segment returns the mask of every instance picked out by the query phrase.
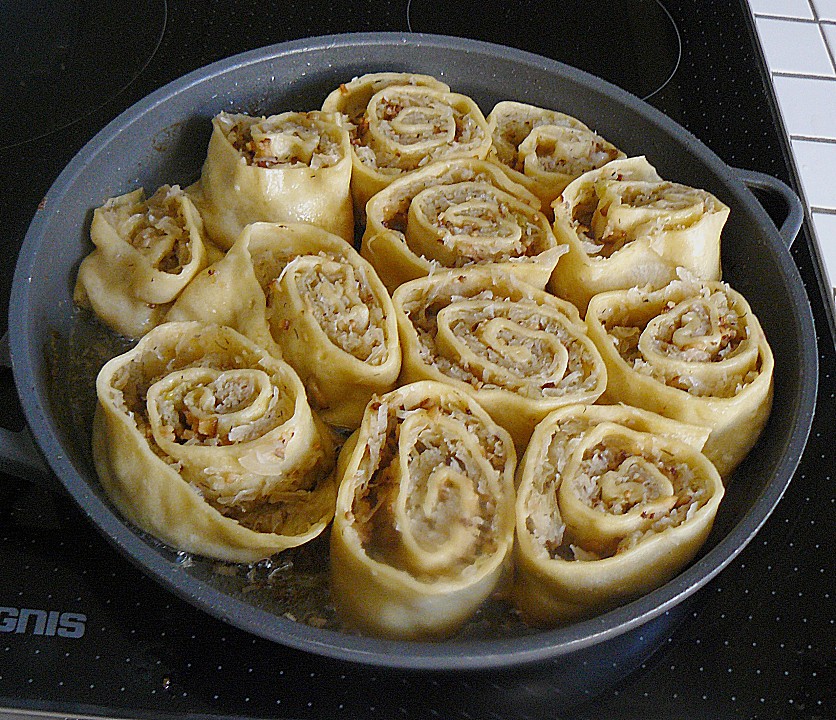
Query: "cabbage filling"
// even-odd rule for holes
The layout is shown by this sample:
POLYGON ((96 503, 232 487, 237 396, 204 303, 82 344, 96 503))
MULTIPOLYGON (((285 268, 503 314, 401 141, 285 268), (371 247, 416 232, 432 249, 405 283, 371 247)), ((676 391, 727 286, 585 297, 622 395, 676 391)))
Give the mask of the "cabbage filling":
POLYGON ((710 367, 735 358, 749 346, 750 331, 745 314, 739 312, 725 292, 703 288, 698 296, 680 301, 668 300, 660 307, 657 303, 641 303, 631 309, 612 310, 604 320, 604 326, 620 356, 636 371, 695 396, 733 397, 758 376, 761 366, 760 355, 752 363, 730 369, 728 373, 715 373, 707 377, 700 366, 710 367), (657 357, 674 362, 670 364, 654 361, 657 357))
POLYGON ((345 352, 370 365, 381 365, 388 359, 384 309, 372 290, 365 268, 347 262, 340 256, 332 253, 320 252, 315 255, 298 257, 290 262, 286 267, 296 264, 300 267, 294 274, 296 285, 308 308, 330 341, 345 352), (299 262, 300 257, 309 259, 303 263, 299 262))
POLYGON ((468 383, 475 389, 503 389, 534 399, 542 397, 559 398, 568 394, 594 390, 598 382, 595 361, 585 346, 568 327, 568 321, 559 311, 522 300, 514 302, 496 295, 492 290, 485 290, 467 299, 441 295, 437 297, 421 297, 404 304, 404 309, 417 332, 422 360, 449 377, 468 383), (443 320, 445 315, 454 315, 449 329, 458 342, 485 362, 465 363, 444 354, 438 343, 440 312, 443 320), (456 302, 466 302, 467 311, 455 316, 456 302))
POLYGON ((229 142, 250 165, 264 169, 306 167, 314 169, 331 167, 337 164, 343 157, 342 147, 336 130, 337 126, 330 127, 320 113, 285 113, 261 119, 242 115, 220 115, 219 120, 229 142))
POLYGON ((108 222, 120 236, 145 256, 152 267, 161 272, 176 274, 192 261, 191 240, 180 200, 183 196, 182 190, 177 186, 162 185, 150 198, 133 203, 116 203, 120 198, 111 199, 105 203, 103 210, 108 222))
POLYGON ((652 535, 680 525, 692 517, 709 499, 707 491, 691 465, 676 458, 663 448, 653 451, 646 448, 632 448, 620 443, 599 443, 585 451, 577 474, 572 477, 564 477, 568 462, 589 426, 578 418, 563 423, 555 430, 535 479, 537 489, 531 496, 526 523, 526 528, 545 557, 570 561, 591 561, 616 556, 631 549, 652 535), (575 497, 582 503, 597 513, 616 517, 639 512, 640 520, 636 529, 604 542, 592 543, 578 536, 567 517, 560 511, 559 490, 562 483, 570 483, 575 497))
POLYGON ((367 452, 358 472, 362 475, 357 482, 351 512, 365 552, 374 560, 412 572, 419 581, 437 581, 441 578, 456 578, 479 558, 493 553, 497 545, 498 517, 495 497, 507 458, 502 440, 463 407, 443 406, 428 398, 415 407, 391 405, 376 399, 370 407, 375 414, 368 428, 367 452), (422 572, 410 566, 411 561, 401 549, 404 535, 409 535, 426 555, 439 554, 449 561, 437 572, 422 572), (414 441, 406 450, 407 457, 402 459, 400 436, 410 424, 417 424, 421 429, 409 438, 414 441), (442 432, 437 423, 457 428, 452 432, 442 432), (475 456, 469 436, 481 450, 475 456), (451 559, 446 556, 447 546, 453 546, 451 559))

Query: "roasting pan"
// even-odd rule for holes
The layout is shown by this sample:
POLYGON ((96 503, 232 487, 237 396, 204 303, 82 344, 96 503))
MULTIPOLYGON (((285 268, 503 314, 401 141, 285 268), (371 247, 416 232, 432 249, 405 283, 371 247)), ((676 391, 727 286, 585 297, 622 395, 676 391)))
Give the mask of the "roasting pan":
MULTIPOLYGON (((10 306, 9 347, 15 382, 28 426, 22 433, 4 433, 0 439, 2 466, 28 478, 37 473, 56 479, 100 532, 127 558, 170 591, 209 614, 243 630, 293 648, 339 660, 390 668, 434 670, 506 669, 543 661, 595 656, 675 608, 722 571, 758 531, 780 499, 800 461, 812 420, 818 379, 816 337, 810 305, 789 250, 804 217, 799 200, 787 186, 774 178, 729 167, 690 133, 646 103, 600 79, 556 61, 494 44, 445 36, 393 33, 360 33, 311 38, 265 47, 205 66, 161 88, 122 113, 86 144, 55 181, 33 218, 17 261, 10 306), (91 459, 90 434, 82 398, 75 409, 67 389, 79 384, 75 354, 97 343, 89 328, 79 341, 79 313, 71 299, 79 262, 90 251, 89 228, 93 210, 109 198, 143 186, 151 192, 163 183, 186 185, 197 179, 207 149, 211 118, 222 110, 264 115, 287 110, 317 110, 330 90, 360 74, 388 70, 431 74, 475 100, 486 114, 499 100, 518 100, 574 115, 630 155, 646 155, 662 177, 711 191, 732 209, 723 236, 723 278, 746 297, 760 319, 774 351, 776 387, 772 415, 756 447, 731 478, 709 542, 686 569, 659 589, 598 617, 551 630, 468 628, 459 636, 443 642, 385 641, 308 624, 271 602, 269 592, 254 592, 248 583, 218 572, 214 563, 176 553, 128 524, 112 507, 97 480, 91 459), (762 207, 752 190, 777 195, 787 210, 780 229, 762 207)), ((243 574, 251 579, 267 569, 256 567, 243 574)))

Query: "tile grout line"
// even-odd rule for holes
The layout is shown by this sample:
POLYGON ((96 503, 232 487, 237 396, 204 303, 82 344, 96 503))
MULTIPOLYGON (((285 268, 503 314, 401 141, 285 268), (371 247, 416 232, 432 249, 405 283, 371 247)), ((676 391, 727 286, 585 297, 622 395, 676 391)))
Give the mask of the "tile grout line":
POLYGON ((836 60, 834 60, 834 54, 829 45, 824 30, 816 12, 808 0, 808 6, 811 10, 812 18, 789 17, 770 14, 756 13, 750 8, 758 36, 762 43, 762 33, 758 23, 761 19, 773 21, 779 24, 791 23, 797 26, 814 26, 824 48, 829 67, 825 70, 814 72, 802 72, 790 70, 777 71, 772 68, 767 59, 767 68, 772 76, 782 76, 799 77, 811 79, 824 78, 836 79, 836 60))
POLYGON ((808 73, 770 70, 770 74, 774 77, 789 78, 794 78, 814 80, 836 81, 836 75, 819 75, 808 73))
POLYGON ((836 144, 836 138, 832 137, 808 136, 810 135, 788 133, 789 138, 792 140, 796 140, 804 142, 823 144, 836 144))
POLYGON ((825 25, 832 26, 836 25, 836 19, 802 18, 771 13, 757 12, 752 11, 753 18, 760 19, 777 20, 791 23, 806 24, 810 25, 815 24, 820 26, 825 25))
POLYGON ((752 11, 753 16, 757 19, 761 19, 776 20, 802 24, 811 24, 819 22, 813 18, 802 18, 771 13, 757 12, 752 11))
MULTIPOLYGON (((755 19, 761 18, 764 19, 803 24, 813 24, 817 26, 820 35, 831 64, 831 68, 836 74, 836 58, 827 40, 827 36, 824 32, 823 25, 828 24, 836 25, 836 21, 823 21, 819 18, 814 3, 808 0, 808 6, 812 14, 812 18, 806 18, 792 17, 767 13, 756 12, 752 9, 752 14, 755 19)), ((770 69, 772 76, 793 76, 815 78, 828 76, 813 75, 804 73, 783 73, 774 72, 770 69)))

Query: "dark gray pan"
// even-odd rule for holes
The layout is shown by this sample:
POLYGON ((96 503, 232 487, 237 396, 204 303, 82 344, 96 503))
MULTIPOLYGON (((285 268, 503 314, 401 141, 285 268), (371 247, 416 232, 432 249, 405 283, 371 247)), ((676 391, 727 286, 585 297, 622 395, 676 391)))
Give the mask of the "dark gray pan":
POLYGON ((779 232, 746 184, 762 184, 781 193, 781 182, 739 173, 726 165, 692 135, 642 101, 586 73, 534 55, 475 41, 413 34, 354 34, 295 41, 243 54, 202 68, 160 89, 119 116, 90 141, 59 176, 33 220, 18 259, 10 309, 10 344, 15 381, 31 432, 47 464, 89 518, 118 549, 169 590, 223 621, 278 643, 333 658, 394 668, 447 669, 506 668, 548 659, 587 656, 671 610, 723 569, 759 530, 790 482, 804 447, 812 418, 817 384, 817 351, 810 305, 788 249, 801 221, 798 200, 789 193, 793 219, 779 232), (279 616, 244 592, 228 590, 201 561, 189 567, 177 562, 175 555, 123 522, 103 495, 90 462, 89 431, 57 408, 63 365, 48 362, 49 348, 70 334, 75 318, 71 295, 78 263, 89 250, 90 212, 108 198, 142 186, 151 191, 164 182, 186 184, 196 178, 206 151, 211 117, 223 109, 261 114, 283 111, 317 109, 328 91, 357 75, 382 69, 431 73, 476 100, 486 114, 499 100, 516 99, 575 115, 631 155, 645 154, 663 177, 710 190, 733 208, 724 235, 724 278, 747 297, 764 326, 776 356, 776 389, 773 415, 755 451, 734 475, 713 535, 699 558, 676 578, 654 592, 599 617, 556 630, 485 639, 430 643, 386 642, 307 626, 279 616))

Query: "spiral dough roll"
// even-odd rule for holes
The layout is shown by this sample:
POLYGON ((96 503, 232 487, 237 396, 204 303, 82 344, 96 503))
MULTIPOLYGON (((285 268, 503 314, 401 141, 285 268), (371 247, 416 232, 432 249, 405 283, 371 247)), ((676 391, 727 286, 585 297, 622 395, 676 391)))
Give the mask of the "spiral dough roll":
POLYGON ((701 282, 692 278, 674 281, 658 291, 614 291, 594 296, 586 318, 591 337, 600 351, 608 370, 607 400, 638 406, 684 422, 703 425, 712 431, 703 452, 714 462, 723 477, 727 477, 751 450, 769 417, 772 402, 774 361, 771 349, 759 321, 742 295, 723 282, 701 282))
POLYGON ((627 406, 570 405, 554 411, 537 426, 520 464, 516 510, 517 549, 514 599, 526 620, 534 625, 553 625, 600 612, 661 586, 695 556, 711 529, 724 489, 718 473, 709 460, 699 451, 708 431, 627 406))
POLYGON ((602 166, 612 160, 625 157, 623 153, 576 118, 556 111, 513 101, 503 101, 496 104, 486 119, 492 135, 492 147, 488 158, 502 165, 514 181, 523 185, 541 199, 543 213, 552 216, 552 204, 570 182, 584 173, 602 166))
POLYGON ((538 199, 522 186, 510 180, 498 165, 475 159, 459 159, 437 162, 404 176, 376 195, 367 205, 367 222, 361 245, 361 254, 371 262, 390 291, 406 281, 430 274, 440 269, 487 265, 498 265, 541 289, 545 287, 556 264, 568 248, 557 243, 547 218, 540 212, 538 199))
POLYGON ((305 542, 320 534, 332 518, 335 498, 334 448, 329 432, 310 410, 301 381, 290 367, 230 328, 193 322, 163 324, 146 334, 133 349, 105 363, 97 378, 98 405, 95 415, 93 445, 95 465, 103 486, 120 511, 135 524, 176 549, 233 562, 251 562, 305 542))
POLYGON ((397 73, 381 73, 362 76, 342 85, 328 96, 323 104, 323 110, 343 113, 347 116, 353 156, 352 191, 356 210, 361 217, 369 199, 398 177, 425 165, 434 160, 468 157, 484 158, 490 149, 491 139, 486 120, 476 103, 465 95, 451 92, 448 86, 429 76, 397 73))
POLYGON ((209 262, 201 217, 187 195, 177 186, 163 185, 148 199, 142 189, 111 199, 94 211, 90 234, 96 248, 81 262, 74 292, 74 301, 80 306, 89 308, 114 331, 131 338, 138 338, 163 321, 169 308, 186 286, 209 262))
POLYGON ((730 212, 728 206, 706 191, 662 179, 643 156, 614 160, 573 180, 554 203, 554 229, 557 240, 570 248, 551 277, 549 289, 557 295, 576 304, 583 314, 590 298, 599 292, 636 287, 659 288, 676 278, 680 267, 702 280, 721 279, 720 247, 721 233, 730 212))
POLYGON ((213 130, 199 181, 188 189, 202 215, 209 235, 216 244, 225 250, 229 249, 246 225, 253 222, 299 222, 310 223, 335 234, 350 242, 354 232, 354 217, 350 191, 352 164, 348 132, 337 113, 314 112, 287 112, 263 118, 240 114, 220 113, 212 121, 213 130))
POLYGON ((471 395, 511 434, 519 448, 523 448, 535 424, 556 407, 575 402, 593 402, 605 391, 607 375, 606 369, 598 351, 587 335, 585 326, 575 307, 496 268, 481 267, 457 271, 440 272, 402 285, 393 296, 401 334, 403 353, 401 382, 429 379, 448 383, 471 395))
POLYGON ((339 613, 348 623, 374 635, 399 639, 447 638, 469 619, 505 575, 513 543, 513 479, 517 456, 510 438, 469 396, 441 383, 423 382, 403 386, 370 402, 360 427, 343 448, 338 462, 339 491, 331 541, 332 595, 339 613))

